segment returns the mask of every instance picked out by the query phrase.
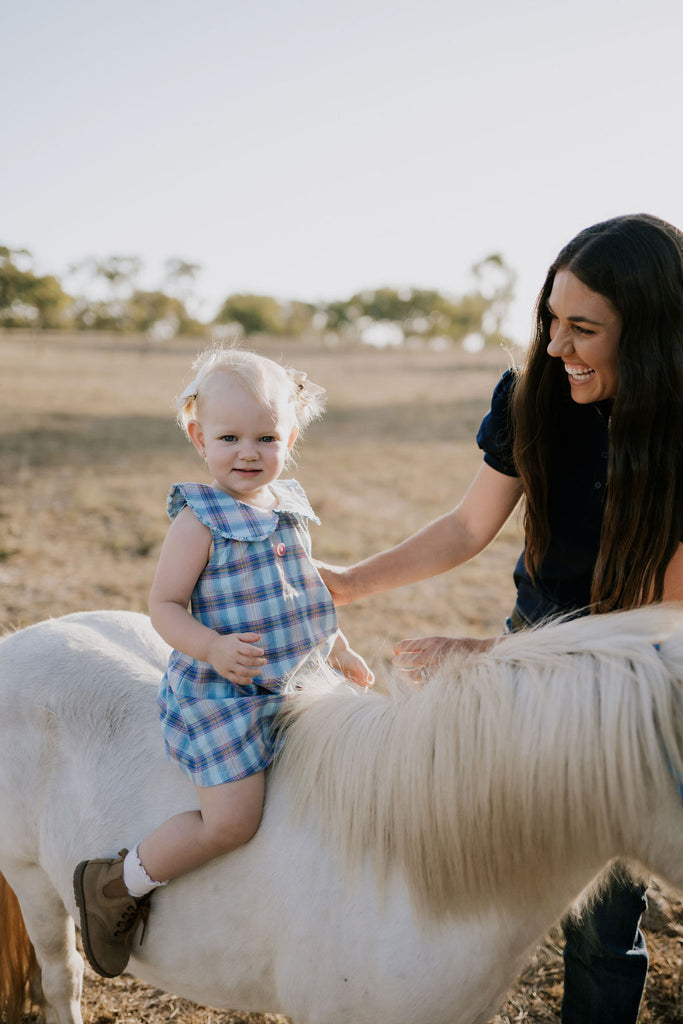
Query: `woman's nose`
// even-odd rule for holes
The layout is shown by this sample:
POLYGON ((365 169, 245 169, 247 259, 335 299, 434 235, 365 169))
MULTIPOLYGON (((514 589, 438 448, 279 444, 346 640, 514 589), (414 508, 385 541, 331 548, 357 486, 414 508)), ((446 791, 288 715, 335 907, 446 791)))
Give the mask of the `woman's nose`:
POLYGON ((569 356, 573 351, 573 345, 571 336, 558 327, 553 333, 550 341, 547 347, 547 351, 550 356, 556 357, 569 356))

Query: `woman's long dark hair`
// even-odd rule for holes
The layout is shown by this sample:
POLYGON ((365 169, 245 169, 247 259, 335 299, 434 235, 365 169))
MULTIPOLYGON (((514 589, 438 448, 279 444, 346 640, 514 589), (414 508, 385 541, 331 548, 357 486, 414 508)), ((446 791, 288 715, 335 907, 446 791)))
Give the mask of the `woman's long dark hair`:
POLYGON ((595 611, 634 607, 662 597, 665 571, 680 541, 683 518, 683 232, 655 217, 643 214, 614 218, 584 230, 564 248, 550 268, 537 302, 534 337, 514 392, 513 415, 515 432, 514 459, 526 493, 525 529, 527 569, 534 577, 550 542, 548 514, 549 470, 553 464, 558 407, 566 400, 568 384, 561 360, 548 355, 550 318, 546 307, 557 271, 569 270, 586 286, 608 300, 621 316, 622 330, 617 352, 617 391, 611 414, 607 489, 599 551, 592 578, 591 607, 595 611))

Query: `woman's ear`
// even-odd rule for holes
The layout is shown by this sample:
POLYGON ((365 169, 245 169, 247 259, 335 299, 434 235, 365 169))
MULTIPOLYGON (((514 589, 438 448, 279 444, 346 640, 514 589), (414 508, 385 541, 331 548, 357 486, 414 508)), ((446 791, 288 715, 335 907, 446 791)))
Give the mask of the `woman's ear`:
POLYGON ((200 422, 197 420, 190 420, 187 425, 187 431, 192 443, 202 458, 206 455, 204 435, 200 422))

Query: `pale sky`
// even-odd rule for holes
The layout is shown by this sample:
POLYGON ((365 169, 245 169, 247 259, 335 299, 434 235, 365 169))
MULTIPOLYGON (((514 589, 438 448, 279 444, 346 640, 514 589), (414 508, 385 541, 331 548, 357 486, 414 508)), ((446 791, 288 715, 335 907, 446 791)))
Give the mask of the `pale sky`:
POLYGON ((138 255, 147 265, 140 284, 158 287, 166 258, 178 257, 204 265, 196 285, 207 319, 230 292, 249 291, 305 300, 344 298, 364 288, 418 286, 458 294, 470 287, 469 266, 496 251, 518 272, 518 295, 507 327, 516 340, 525 341, 535 297, 550 261, 578 229, 619 213, 648 211, 683 227, 683 67, 683 4, 678 0, 326 0, 63 0, 22 0, 0 14, 0 76, 3 98, 0 170, 0 243, 34 252, 37 272, 63 275, 68 265, 89 256, 138 255))

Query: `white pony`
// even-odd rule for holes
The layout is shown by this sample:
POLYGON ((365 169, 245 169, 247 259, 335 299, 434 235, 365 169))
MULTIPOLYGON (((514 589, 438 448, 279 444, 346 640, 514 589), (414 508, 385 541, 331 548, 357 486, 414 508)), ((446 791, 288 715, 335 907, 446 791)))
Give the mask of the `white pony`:
MULTIPOLYGON (((285 752, 269 777, 264 822, 252 842, 155 892, 147 934, 131 959, 131 972, 158 987, 216 1007, 286 1013, 298 1024, 471 1024, 489 1019, 520 970, 529 950, 604 865, 616 856, 632 858, 673 885, 683 888, 683 809, 677 781, 683 777, 683 612, 670 605, 565 623, 504 639, 487 655, 454 659, 420 690, 361 697, 346 688, 318 695, 306 691, 292 701, 285 752)), ((196 806, 194 787, 165 759, 155 708, 156 689, 168 652, 143 615, 95 611, 42 622, 0 640, 0 868, 17 895, 40 968, 49 1024, 80 1024, 81 961, 74 942, 72 868, 83 857, 113 854, 175 812, 196 806)), ((0 985, 10 1015, 30 961, 9 902, 5 910, 0 985)))

